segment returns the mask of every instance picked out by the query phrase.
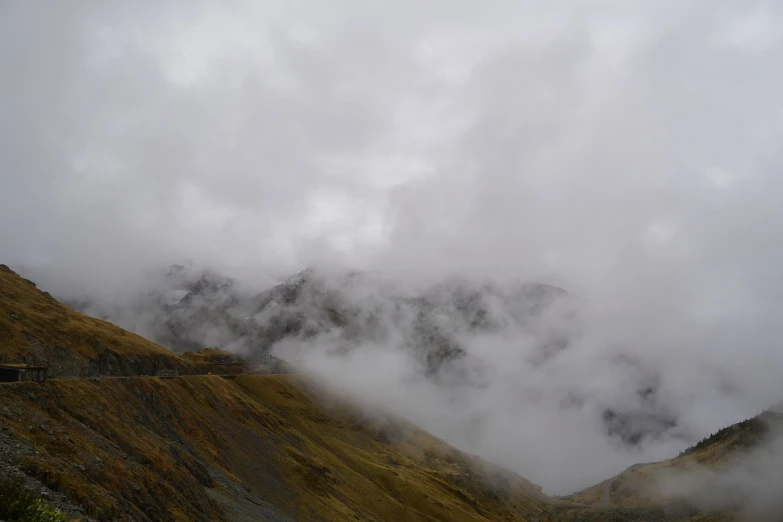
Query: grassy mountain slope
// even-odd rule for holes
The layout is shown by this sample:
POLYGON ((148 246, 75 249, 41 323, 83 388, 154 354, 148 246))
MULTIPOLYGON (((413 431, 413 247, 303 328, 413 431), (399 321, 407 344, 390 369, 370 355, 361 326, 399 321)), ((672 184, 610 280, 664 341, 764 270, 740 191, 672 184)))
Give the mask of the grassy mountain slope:
POLYGON ((629 507, 670 505, 681 502, 691 502, 693 498, 722 497, 712 503, 722 506, 723 514, 703 515, 703 520, 728 520, 728 513, 733 509, 725 509, 726 504, 736 506, 739 510, 750 501, 734 488, 728 495, 718 488, 732 483, 724 479, 735 470, 744 466, 755 452, 783 427, 783 407, 777 406, 759 415, 720 430, 670 460, 633 466, 616 477, 608 480, 568 497, 570 501, 595 506, 604 505, 606 487, 610 490, 611 506, 629 507), (710 489, 715 489, 711 496, 710 489))
POLYGON ((214 372, 236 373, 242 362, 230 359, 230 354, 214 350, 191 353, 181 357, 142 337, 122 329, 111 323, 81 314, 58 302, 49 294, 38 289, 34 283, 21 277, 4 265, 0 265, 0 362, 15 363, 20 362, 49 364, 49 377, 77 377, 105 375, 152 375, 160 368, 177 368, 182 373, 199 373, 214 372), (226 360, 215 365, 215 358, 226 360))
POLYGON ((238 514, 257 504, 281 517, 287 515, 299 520, 530 520, 548 509, 548 501, 535 486, 516 475, 462 453, 405 422, 367 413, 350 403, 319 390, 298 376, 244 376, 229 380, 213 376, 192 376, 165 381, 154 378, 49 381, 41 385, 26 383, 0 386, 0 413, 5 431, 30 450, 17 455, 14 461, 28 474, 82 506, 88 516, 102 520, 115 520, 127 513, 135 520, 202 520, 241 519, 238 514))
POLYGON ((226 378, 215 376, 189 376, 171 380, 151 378, 53 380, 40 385, 29 383, 0 385, 0 429, 16 448, 12 465, 82 508, 85 520, 211 520, 440 521, 538 521, 700 520, 654 509, 624 510, 580 507, 544 496, 537 487, 518 475, 461 452, 404 421, 368 411, 298 375, 269 375, 226 378))
POLYGON ((0 356, 4 362, 44 362, 50 364, 50 376, 68 376, 116 372, 133 367, 139 372, 153 373, 158 364, 186 368, 191 366, 163 348, 139 336, 126 331, 110 323, 86 316, 60 304, 50 295, 37 289, 33 283, 17 275, 4 265, 0 265, 0 356))

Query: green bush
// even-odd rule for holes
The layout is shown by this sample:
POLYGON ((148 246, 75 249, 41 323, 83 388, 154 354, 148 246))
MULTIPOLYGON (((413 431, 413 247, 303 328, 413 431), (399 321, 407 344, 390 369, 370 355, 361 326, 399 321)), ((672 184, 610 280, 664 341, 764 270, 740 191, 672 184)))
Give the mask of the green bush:
POLYGON ((67 522, 67 518, 63 514, 46 503, 35 494, 24 489, 20 481, 10 477, 0 478, 0 519, 10 522, 67 522))

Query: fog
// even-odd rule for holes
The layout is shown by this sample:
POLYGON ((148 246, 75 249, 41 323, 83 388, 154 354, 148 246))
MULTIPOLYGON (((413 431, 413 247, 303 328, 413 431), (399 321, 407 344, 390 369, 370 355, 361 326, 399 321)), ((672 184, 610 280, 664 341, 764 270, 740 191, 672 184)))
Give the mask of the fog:
POLYGON ((783 5, 773 1, 500 1, 480 6, 471 2, 297 2, 207 1, 35 3, 11 0, 0 8, 0 259, 59 297, 90 295, 120 303, 139 292, 148 272, 189 260, 233 277, 249 289, 260 289, 305 266, 368 270, 389 276, 398 287, 432 285, 450 276, 501 282, 516 279, 554 284, 579 297, 579 326, 567 351, 543 364, 530 364, 529 332, 510 327, 485 337, 459 334, 468 352, 482 360, 493 377, 488 387, 457 389, 419 378, 409 357, 389 338, 336 358, 330 349, 339 337, 324 335, 282 343, 274 349, 364 397, 399 412, 461 448, 503 464, 558 494, 603 480, 633 463, 669 457, 709 433, 781 400, 783 262, 781 194, 783 129, 783 5), (657 407, 676 419, 676 427, 630 448, 602 431, 599 414, 606 405, 637 407, 639 381, 654 381, 657 407), (571 392, 588 399, 581 407, 561 407, 571 392))
POLYGON ((739 446, 735 453, 724 460, 723 465, 717 468, 711 468, 690 460, 680 467, 667 469, 643 486, 643 494, 655 498, 680 499, 706 510, 733 510, 748 520, 767 521, 779 520, 783 504, 781 493, 783 481, 783 434, 781 420, 781 404, 766 412, 754 420, 756 429, 764 433, 755 435, 759 443, 749 448, 739 446))

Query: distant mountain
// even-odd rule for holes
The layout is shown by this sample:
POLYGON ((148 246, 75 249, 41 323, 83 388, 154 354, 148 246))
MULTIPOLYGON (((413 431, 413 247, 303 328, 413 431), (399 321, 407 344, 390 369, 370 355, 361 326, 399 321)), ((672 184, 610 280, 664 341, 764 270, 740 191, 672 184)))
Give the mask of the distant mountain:
MULTIPOLYGON (((512 323, 538 336, 541 346, 536 358, 543 360, 568 346, 568 329, 540 328, 537 320, 546 315, 559 302, 566 302, 571 297, 565 290, 549 285, 523 282, 504 289, 492 284, 477 284, 463 280, 450 280, 413 292, 404 291, 391 282, 363 273, 327 274, 314 269, 303 270, 271 288, 247 290, 233 280, 209 270, 197 270, 176 264, 160 275, 149 290, 134 296, 120 304, 96 301, 89 298, 66 301, 71 307, 135 331, 176 352, 219 346, 231 351, 255 355, 269 352, 279 341, 294 338, 306 339, 325 334, 339 335, 345 349, 362 342, 381 341, 394 343, 417 354, 425 371, 436 372, 443 363, 466 356, 456 336, 502 330, 512 323)), ((575 311, 557 320, 576 321, 575 311)))
MULTIPOLYGON (((104 302, 88 298, 66 301, 74 308, 109 321, 144 336, 176 352, 191 351, 209 347, 218 347, 253 358, 282 347, 292 355, 315 344, 336 355, 351 353, 368 345, 407 352, 422 374, 442 384, 485 387, 492 383, 485 361, 464 343, 486 336, 525 338, 527 364, 540 367, 567 350, 581 330, 579 298, 563 289, 546 284, 516 281, 504 283, 448 278, 426 286, 412 287, 370 272, 329 272, 313 268, 305 269, 268 288, 250 288, 212 270, 177 264, 159 272, 147 288, 120 301, 104 302)), ((658 378, 637 361, 626 358, 622 365, 638 379, 637 403, 606 404, 600 419, 607 435, 629 445, 638 445, 648 437, 658 437, 677 426, 678 420, 658 398, 658 378)), ((566 401, 566 407, 577 407, 588 398, 573 395, 566 401)))

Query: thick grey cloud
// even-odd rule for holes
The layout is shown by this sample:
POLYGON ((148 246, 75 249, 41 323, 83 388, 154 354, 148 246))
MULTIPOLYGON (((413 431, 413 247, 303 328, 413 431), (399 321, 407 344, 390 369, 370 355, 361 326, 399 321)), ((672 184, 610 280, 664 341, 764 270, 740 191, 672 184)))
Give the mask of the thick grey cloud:
MULTIPOLYGON (((781 209, 783 124, 783 9, 778 1, 502 1, 483 6, 470 2, 196 2, 3 2, 0 16, 0 257, 11 266, 36 268, 42 283, 59 293, 125 291, 146 270, 189 259, 256 281, 314 263, 377 269, 411 280, 454 274, 502 279, 514 277, 556 282, 589 301, 579 354, 542 374, 520 367, 540 390, 556 382, 616 395, 627 375, 611 360, 613 345, 652 366, 690 433, 706 432, 760 410, 783 396, 778 370, 783 360, 781 209)), ((479 447, 552 488, 565 489, 646 458, 678 451, 670 441, 642 455, 617 454, 599 438, 579 437, 580 418, 550 415, 545 402, 528 412, 541 434, 525 429, 524 417, 497 415, 479 447), (533 450, 511 459, 517 439, 533 450), (571 465, 594 470, 563 479, 571 465), (526 466, 537 450, 550 460, 526 466)), ((494 342, 477 348, 500 357, 514 348, 494 342)))

